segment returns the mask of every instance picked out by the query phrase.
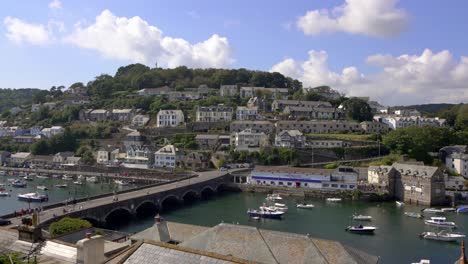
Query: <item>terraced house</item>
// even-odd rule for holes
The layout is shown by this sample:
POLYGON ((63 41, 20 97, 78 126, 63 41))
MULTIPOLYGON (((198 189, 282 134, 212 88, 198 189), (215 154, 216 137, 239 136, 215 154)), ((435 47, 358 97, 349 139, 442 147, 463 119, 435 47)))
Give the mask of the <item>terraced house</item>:
POLYGON ((198 106, 196 113, 196 121, 199 122, 230 122, 232 119, 234 113, 232 107, 226 107, 222 105, 217 105, 219 106, 202 107, 198 106))

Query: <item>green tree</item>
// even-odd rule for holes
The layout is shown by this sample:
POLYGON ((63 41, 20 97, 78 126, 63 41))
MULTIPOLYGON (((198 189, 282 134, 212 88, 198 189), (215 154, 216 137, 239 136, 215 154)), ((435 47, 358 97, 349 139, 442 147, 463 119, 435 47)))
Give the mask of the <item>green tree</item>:
POLYGON ((65 217, 60 220, 51 224, 49 228, 49 230, 51 237, 55 237, 72 232, 78 230, 85 228, 89 228, 92 227, 91 223, 85 220, 76 218, 65 217))
POLYGON ((355 120, 360 122, 364 121, 368 121, 372 120, 373 116, 372 111, 368 103, 365 101, 359 98, 351 98, 344 102, 343 105, 344 111, 348 119, 355 120))

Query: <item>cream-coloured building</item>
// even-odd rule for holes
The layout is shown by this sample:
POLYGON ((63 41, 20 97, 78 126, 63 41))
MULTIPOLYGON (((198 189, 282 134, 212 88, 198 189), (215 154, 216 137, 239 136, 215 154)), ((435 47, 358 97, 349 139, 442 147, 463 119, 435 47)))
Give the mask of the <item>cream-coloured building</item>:
POLYGON ((196 113, 196 121, 199 122, 228 122, 232 120, 233 114, 233 109, 232 107, 228 107, 221 105, 217 106, 203 107, 198 106, 196 113))
POLYGON ((177 148, 173 145, 166 145, 154 153, 154 167, 165 168, 175 168, 179 166, 183 156, 179 150, 178 148, 177 148))
POLYGON ((180 125, 185 122, 184 121, 184 115, 182 111, 183 110, 160 110, 157 115, 157 127, 175 127, 180 125))
POLYGON ((249 148, 258 148, 263 147, 268 145, 269 143, 268 135, 262 132, 255 132, 250 129, 247 129, 240 132, 237 132, 233 133, 232 138, 232 142, 234 146, 235 146, 237 150, 246 150, 249 148))

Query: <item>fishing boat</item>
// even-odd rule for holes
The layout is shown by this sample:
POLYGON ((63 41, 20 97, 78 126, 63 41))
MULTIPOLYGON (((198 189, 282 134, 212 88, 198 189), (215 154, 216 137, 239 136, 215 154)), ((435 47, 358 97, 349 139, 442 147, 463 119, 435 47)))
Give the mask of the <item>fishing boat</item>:
POLYGON ((17 194, 18 200, 22 201, 35 202, 40 202, 47 201, 49 196, 37 193, 28 193, 24 194, 17 194))
POLYGON ((12 182, 12 186, 14 187, 23 188, 27 186, 27 183, 23 181, 19 180, 16 180, 12 182))
POLYGON ((374 232, 377 228, 373 226, 365 226, 361 224, 353 226, 348 226, 346 229, 346 231, 353 233, 370 234, 374 233, 374 232))
POLYGON ((340 198, 327 198, 326 201, 329 202, 340 202, 343 200, 340 198))
POLYGON ((92 177, 88 177, 87 176, 86 181, 92 183, 97 183, 98 181, 97 177, 93 176, 92 177))
POLYGON ((281 218, 284 214, 284 212, 276 211, 262 210, 261 208, 260 210, 248 209, 247 214, 251 217, 272 218, 270 219, 281 219, 281 218))
POLYGON ((69 175, 65 175, 61 178, 64 180, 73 180, 73 176, 69 175))
POLYGON ((443 241, 450 242, 454 242, 462 239, 465 238, 465 235, 463 234, 447 232, 444 229, 443 231, 437 232, 422 232, 420 236, 425 239, 443 241))
POLYGON ((49 177, 45 175, 37 175, 36 178, 41 179, 48 179, 49 177))
POLYGON ((418 213, 412 212, 405 212, 404 214, 409 217, 416 218, 423 218, 423 215, 418 213))
POLYGON ((33 181, 33 177, 29 176, 24 176, 23 179, 27 181, 33 181))
POLYGON ((309 204, 304 203, 300 204, 297 204, 296 207, 298 208, 305 209, 309 209, 314 208, 314 205, 313 204, 309 204))
POLYGON ((456 211, 458 213, 468 213, 468 206, 461 206, 457 208, 456 211))
POLYGON ((36 189, 46 191, 44 190, 48 190, 48 188, 47 187, 43 185, 40 185, 36 187, 36 189))
POLYGON ((400 201, 395 201, 396 205, 399 207, 405 206, 404 205, 404 203, 400 201))
POLYGON ((128 182, 126 182, 122 180, 114 180, 114 183, 120 186, 124 186, 128 185, 128 182))
POLYGON ((433 208, 427 208, 423 210, 423 213, 432 214, 443 214, 446 212, 441 209, 433 208))
POLYGON ((60 188, 66 188, 69 186, 66 184, 58 184, 56 185, 55 186, 55 187, 60 188))
POLYGON ((282 200, 283 198, 278 194, 269 194, 266 199, 269 200, 275 201, 278 200, 282 200))
POLYGON ((372 216, 360 215, 353 215, 353 220, 360 221, 372 221, 372 216))
POLYGON ((455 223, 453 222, 448 222, 445 217, 431 217, 431 219, 425 220, 424 221, 426 225, 441 227, 455 228, 457 227, 455 223))
POLYGON ((76 185, 83 185, 83 181, 79 180, 72 182, 76 185))

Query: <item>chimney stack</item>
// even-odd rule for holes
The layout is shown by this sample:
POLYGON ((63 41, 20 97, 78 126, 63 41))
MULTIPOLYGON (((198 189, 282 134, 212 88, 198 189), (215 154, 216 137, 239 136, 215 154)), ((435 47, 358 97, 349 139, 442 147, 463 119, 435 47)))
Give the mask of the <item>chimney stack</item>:
POLYGON ((155 218, 155 223, 159 236, 159 238, 157 238, 154 240, 167 243, 171 241, 171 238, 170 233, 168 228, 167 223, 163 218, 162 219, 158 213, 155 218))
POLYGON ((91 236, 91 233, 86 233, 86 238, 82 239, 77 242, 77 263, 84 264, 100 264, 105 262, 104 251, 104 244, 105 242, 103 237, 99 235, 91 236))

